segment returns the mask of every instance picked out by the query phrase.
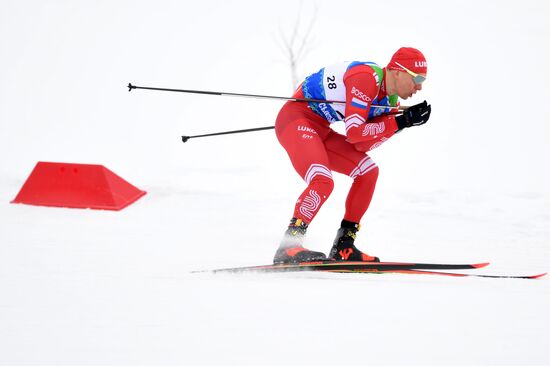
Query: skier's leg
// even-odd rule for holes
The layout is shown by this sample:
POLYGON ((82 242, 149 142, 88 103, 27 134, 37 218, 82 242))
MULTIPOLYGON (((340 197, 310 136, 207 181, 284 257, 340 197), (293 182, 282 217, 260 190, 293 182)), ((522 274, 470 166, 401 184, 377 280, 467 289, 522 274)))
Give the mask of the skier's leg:
POLYGON ((334 187, 327 154, 324 146, 323 139, 330 131, 330 127, 326 126, 326 121, 315 121, 316 116, 311 116, 309 110, 297 107, 289 107, 282 110, 277 119, 276 128, 276 133, 280 143, 286 150, 294 168, 307 184, 306 188, 299 197, 294 208, 293 217, 274 258, 274 262, 286 262, 309 261, 324 259, 323 253, 306 250, 302 245, 307 228, 314 218, 323 204, 330 195, 334 187))
POLYGON ((327 152, 330 162, 332 170, 349 176, 354 180, 347 197, 345 207, 345 213, 329 256, 334 259, 343 260, 378 261, 378 258, 363 253, 357 249, 354 245, 356 234, 360 227, 360 221, 371 203, 378 176, 379 169, 372 159, 364 153, 356 150, 353 145, 345 141, 345 136, 335 133, 331 133, 325 142, 327 152))

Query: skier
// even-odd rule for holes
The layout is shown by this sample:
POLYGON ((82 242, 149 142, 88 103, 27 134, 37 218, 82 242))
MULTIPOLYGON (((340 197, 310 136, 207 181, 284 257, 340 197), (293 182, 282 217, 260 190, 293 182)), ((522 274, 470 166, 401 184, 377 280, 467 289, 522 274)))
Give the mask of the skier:
POLYGON ((386 67, 382 68, 371 62, 347 62, 326 67, 306 78, 295 93, 293 97, 332 101, 345 101, 345 104, 313 102, 305 103, 290 101, 283 106, 278 115, 275 127, 277 138, 288 154, 294 168, 308 185, 297 200, 293 216, 274 257, 274 263, 292 263, 316 261, 326 259, 325 253, 304 249, 303 242, 308 227, 334 188, 332 171, 350 176, 354 180, 345 203, 345 213, 328 257, 332 260, 378 262, 378 258, 360 251, 354 244, 361 220, 372 199, 379 170, 377 166, 366 153, 380 145, 402 129, 427 123, 432 107, 425 101, 407 108, 402 114, 396 115, 399 106, 398 98, 407 99, 421 89, 427 73, 427 63, 423 54, 415 48, 402 47, 394 54, 386 67), (338 121, 345 121, 346 136, 339 134, 330 128, 330 124, 338 121))

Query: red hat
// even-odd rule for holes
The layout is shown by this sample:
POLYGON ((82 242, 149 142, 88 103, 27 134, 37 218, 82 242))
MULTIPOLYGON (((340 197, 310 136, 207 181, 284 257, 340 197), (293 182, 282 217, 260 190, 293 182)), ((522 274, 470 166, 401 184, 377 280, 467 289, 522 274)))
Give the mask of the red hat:
POLYGON ((403 68, 396 64, 398 63, 411 71, 424 74, 427 73, 427 64, 426 59, 422 53, 418 50, 414 48, 408 47, 402 47, 393 55, 390 61, 387 66, 387 69, 399 70, 403 71, 403 68))

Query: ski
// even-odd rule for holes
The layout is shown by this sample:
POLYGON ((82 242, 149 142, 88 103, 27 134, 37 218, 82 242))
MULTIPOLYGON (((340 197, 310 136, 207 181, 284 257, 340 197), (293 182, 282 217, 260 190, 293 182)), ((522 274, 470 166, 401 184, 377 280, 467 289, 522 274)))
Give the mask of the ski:
POLYGON ((406 274, 429 275, 435 275, 455 277, 470 277, 493 278, 522 279, 538 279, 548 274, 546 273, 542 273, 534 275, 491 275, 485 274, 463 273, 443 272, 439 271, 423 270, 401 270, 379 271, 364 271, 358 270, 360 271, 352 271, 358 273, 395 273, 406 274))
POLYGON ((312 271, 335 272, 397 271, 398 270, 456 270, 481 268, 486 266, 490 263, 458 264, 430 263, 389 262, 352 262, 330 261, 321 261, 319 262, 306 262, 294 264, 278 264, 240 267, 226 268, 202 271, 194 271, 197 272, 223 273, 241 273, 254 272, 258 273, 291 272, 312 271))

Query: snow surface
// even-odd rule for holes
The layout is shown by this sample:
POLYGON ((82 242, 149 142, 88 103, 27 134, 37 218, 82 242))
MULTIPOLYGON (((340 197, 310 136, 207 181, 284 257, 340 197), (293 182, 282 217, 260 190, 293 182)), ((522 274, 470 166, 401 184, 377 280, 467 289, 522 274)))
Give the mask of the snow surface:
MULTIPOLYGON (((289 70, 277 45, 280 28, 289 30, 298 11, 297 2, 223 1, 2 1, 0 15, 0 198, 0 365, 269 365, 283 364, 489 365, 549 365, 550 280, 504 280, 395 275, 300 274, 238 275, 191 274, 192 270, 269 263, 303 184, 290 166, 272 131, 197 140, 182 144, 179 136, 273 124, 280 102, 126 90, 128 81, 137 85, 287 95, 291 92, 289 70), (38 160, 102 164, 149 193, 121 212, 48 208, 9 204, 38 160)), ((428 100, 434 107, 429 124, 405 131, 371 154, 382 170, 378 187, 358 240, 358 246, 389 261, 493 262, 475 273, 532 274, 550 270, 550 178, 547 159, 550 154, 550 119, 542 106, 549 98, 550 33, 548 3, 541 1, 463 1, 453 3, 395 1, 384 14, 380 3, 361 1, 320 2, 314 42, 301 67, 303 75, 335 61, 362 59, 386 63, 393 51, 404 44, 419 47, 427 55, 430 69, 423 93, 405 104, 428 100)), ((338 175, 334 193, 309 230, 308 247, 328 251, 343 213, 343 204, 350 180, 338 175)), ((304 23, 313 3, 303 2, 304 23)))

